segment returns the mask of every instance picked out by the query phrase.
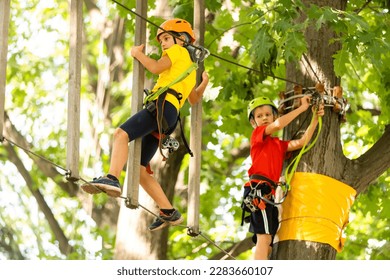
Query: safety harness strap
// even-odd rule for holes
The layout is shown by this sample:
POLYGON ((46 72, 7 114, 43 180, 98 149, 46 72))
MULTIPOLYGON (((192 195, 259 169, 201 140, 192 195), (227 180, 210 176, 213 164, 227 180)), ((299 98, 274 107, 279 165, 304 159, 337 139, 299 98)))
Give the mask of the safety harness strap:
POLYGON ((250 174, 250 180, 256 180, 265 181, 269 183, 271 187, 273 187, 275 190, 277 186, 277 183, 270 179, 264 176, 256 174, 252 174, 251 176, 250 174))
POLYGON ((155 100, 163 93, 170 89, 170 87, 177 83, 178 83, 184 79, 189 75, 195 70, 198 68, 198 64, 194 62, 186 70, 170 83, 167 85, 160 88, 156 91, 146 96, 144 100, 144 104, 146 104, 150 102, 151 101, 155 100))
MULTIPOLYGON (((177 98, 179 102, 182 98, 181 94, 170 88, 169 88, 164 92, 160 93, 156 101, 149 101, 146 105, 145 103, 145 107, 157 120, 158 128, 158 132, 152 133, 159 141, 159 146, 160 154, 166 159, 165 155, 162 152, 162 142, 165 138, 166 135, 170 135, 173 131, 169 130, 168 125, 163 115, 166 95, 169 93, 173 95, 177 98)), ((181 136, 188 153, 193 157, 193 154, 189 146, 185 137, 184 132, 182 125, 179 111, 178 117, 178 121, 180 125, 181 131, 181 136)))
POLYGON ((189 153, 192 158, 193 156, 193 152, 192 152, 188 143, 184 134, 184 130, 182 124, 180 116, 180 114, 179 112, 178 118, 180 126, 181 134, 182 139, 184 144, 186 148, 188 153, 189 153))

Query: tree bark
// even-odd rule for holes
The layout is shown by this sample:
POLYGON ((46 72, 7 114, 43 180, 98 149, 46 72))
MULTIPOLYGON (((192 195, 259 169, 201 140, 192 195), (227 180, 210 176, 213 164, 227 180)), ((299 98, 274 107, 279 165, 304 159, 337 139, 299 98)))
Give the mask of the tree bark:
MULTIPOLYGON (((308 54, 302 58, 298 65, 292 64, 288 64, 286 70, 286 76, 288 80, 297 82, 306 87, 313 87, 318 83, 324 84, 325 88, 329 88, 340 85, 340 78, 335 75, 332 56, 342 47, 339 43, 330 43, 337 36, 332 30, 324 26, 317 31, 315 27, 309 26, 304 34, 308 45, 308 54)), ((323 124, 321 133, 317 142, 311 150, 303 156, 296 171, 315 173, 326 175, 340 181, 345 175, 345 167, 348 161, 343 154, 340 135, 340 117, 327 107, 323 120, 323 124)), ((288 240, 275 243, 272 255, 272 259, 335 259, 336 255, 336 250, 327 244, 302 240, 288 240)), ((294 120, 284 131, 284 135, 285 139, 290 139, 302 132, 308 127, 311 117, 311 112, 306 112, 294 120)), ((345 10, 347 1, 331 0, 318 0, 314 1, 304 0, 305 5, 314 4, 320 6, 329 6, 339 10, 345 10)), ((286 92, 292 89, 293 85, 287 84, 286 92)), ((282 209, 288 213, 289 209, 282 209)))
MULTIPOLYGON (((317 143, 308 153, 303 156, 297 170, 298 171, 322 174, 333 178, 350 186, 357 191, 357 195, 368 188, 370 183, 374 181, 378 176, 387 170, 390 165, 390 148, 388 144, 390 140, 390 129, 388 125, 381 138, 365 153, 358 158, 353 160, 348 159, 344 156, 341 143, 340 128, 340 117, 330 109, 326 109, 326 113, 323 119, 323 127, 317 143)), ((299 82, 304 86, 313 87, 316 83, 321 82, 328 88, 340 85, 340 78, 335 75, 332 56, 342 47, 339 43, 331 43, 336 36, 327 26, 323 26, 320 30, 316 31, 313 27, 309 27, 305 34, 308 44, 308 54, 300 62, 298 66, 291 64, 287 65, 287 79, 299 82)), ((275 244, 272 256, 275 259, 336 259, 336 250, 328 244, 302 240, 286 240, 275 244)), ((299 131, 302 123, 302 131, 306 129, 310 118, 307 113, 302 115, 289 125, 284 132, 285 139, 289 139, 299 131)), ((313 4, 320 6, 328 6, 338 10, 344 10, 348 1, 324 0, 311 1, 305 0, 306 5, 313 4)), ((286 91, 291 90, 292 85, 288 85, 286 91)))
POLYGON ((287 241, 282 241, 274 244, 271 257, 272 259, 283 260, 314 260, 312 259, 321 260, 331 260, 335 259, 337 253, 335 249, 329 245, 324 243, 306 241, 298 240, 289 240, 287 241))

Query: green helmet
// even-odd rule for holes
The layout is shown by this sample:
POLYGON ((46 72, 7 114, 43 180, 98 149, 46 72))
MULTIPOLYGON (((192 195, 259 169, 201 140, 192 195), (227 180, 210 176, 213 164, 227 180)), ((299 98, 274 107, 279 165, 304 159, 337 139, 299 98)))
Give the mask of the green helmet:
POLYGON ((252 113, 252 111, 256 108, 260 106, 266 105, 270 105, 272 107, 274 115, 275 114, 277 114, 278 110, 277 108, 271 100, 267 97, 258 97, 249 102, 247 110, 248 112, 248 119, 251 119, 252 113))

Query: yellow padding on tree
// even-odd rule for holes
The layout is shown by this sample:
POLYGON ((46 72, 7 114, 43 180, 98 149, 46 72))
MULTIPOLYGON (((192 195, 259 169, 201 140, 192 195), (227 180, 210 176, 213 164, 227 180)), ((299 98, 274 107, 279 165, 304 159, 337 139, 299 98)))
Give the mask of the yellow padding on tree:
POLYGON ((291 190, 282 205, 280 229, 277 234, 276 241, 293 240, 301 240, 325 243, 329 244, 340 253, 344 244, 344 238, 342 238, 342 231, 348 223, 349 211, 357 192, 351 187, 332 178, 324 175, 310 173, 296 172, 291 183, 291 190))

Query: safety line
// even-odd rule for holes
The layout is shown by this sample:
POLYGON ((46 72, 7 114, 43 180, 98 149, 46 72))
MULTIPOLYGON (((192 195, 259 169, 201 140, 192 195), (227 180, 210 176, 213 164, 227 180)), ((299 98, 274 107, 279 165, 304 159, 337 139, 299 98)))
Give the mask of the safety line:
MULTIPOLYGON (((130 12, 139 17, 143 20, 160 29, 164 32, 168 32, 168 31, 156 24, 147 18, 144 17, 132 9, 131 9, 115 0, 110 0, 124 9, 130 12)), ((188 45, 193 47, 199 50, 203 50, 200 47, 193 45, 187 42, 175 34, 174 33, 170 33, 172 36, 188 45)))
MULTIPOLYGON (((27 153, 33 155, 58 168, 66 172, 65 176, 69 176, 67 175, 70 174, 70 171, 40 155, 14 142, 3 136, 3 137, 0 142, 6 141, 12 145, 17 147, 21 149, 27 153)), ((235 259, 234 257, 222 248, 209 238, 204 235, 203 233, 199 232, 198 234, 211 243, 222 252, 227 255, 233 259, 235 259)), ((146 207, 138 203, 138 206, 155 217, 159 219, 164 222, 167 222, 146 207)), ((103 193, 107 193, 105 191, 96 186, 92 184, 91 185, 93 186, 103 193)), ((90 183, 81 177, 78 178, 75 179, 77 179, 84 182, 85 183, 90 183)), ((179 224, 180 225, 175 225, 173 226, 180 227, 191 229, 187 226, 181 225, 179 224)), ((126 200, 129 198, 122 196, 117 197, 126 200)))
MULTIPOLYGON (((287 167, 285 171, 285 176, 288 187, 291 187, 290 184, 291 181, 299 162, 302 156, 312 148, 316 142, 318 138, 322 128, 322 117, 318 115, 318 126, 317 133, 315 137, 308 147, 306 141, 305 142, 299 153, 290 163, 287 167)), ((309 126, 310 128, 313 124, 314 120, 316 116, 317 110, 314 110, 312 118, 310 123, 309 126)))
POLYGON ((71 171, 55 163, 40 155, 14 142, 3 136, 3 139, 1 140, 4 140, 13 145, 21 149, 27 153, 31 154, 58 168, 66 172, 67 175, 71 171))
POLYGON ((321 82, 320 79, 317 74, 314 70, 306 54, 304 54, 302 55, 308 65, 315 76, 318 82, 321 82))
MULTIPOLYGON (((229 63, 240 67, 260 74, 280 80, 294 84, 303 86, 303 85, 294 81, 285 78, 279 77, 269 73, 264 73, 260 70, 249 67, 233 61, 212 53, 209 55, 229 63)), ((115 0, 110 0, 115 3, 124 9, 128 11, 141 18, 141 19, 166 32, 166 30, 161 27, 153 22, 147 18, 144 17, 138 13, 122 4, 115 0)), ((202 49, 195 45, 193 45, 189 43, 186 43, 189 45, 197 49, 203 50, 202 49)), ((170 34, 173 36, 177 39, 178 39, 184 42, 184 40, 174 34, 170 34)))
MULTIPOLYGON (((215 54, 211 53, 209 54, 214 57, 229 63, 248 70, 280 80, 294 84, 304 86, 299 83, 280 77, 270 74, 264 73, 257 69, 252 68, 230 60, 215 54)), ((66 172, 66 176, 70 175, 70 170, 66 169, 59 165, 32 151, 27 149, 4 137, 1 141, 5 140, 11 144, 25 151, 25 152, 33 155, 62 170, 66 172)), ((126 10, 134 14, 139 17, 145 21, 162 30, 165 32, 167 31, 165 30, 153 22, 146 18, 129 8, 115 0, 112 1, 126 10)), ((217 248, 225 254, 234 259, 234 257, 222 248, 209 238, 205 236, 202 232, 198 234, 211 243, 217 248)), ((165 222, 166 221, 162 219, 157 215, 145 207, 140 204, 137 205, 142 208, 149 213, 156 217, 165 222)), ((202 49, 197 46, 191 44, 187 44, 197 49, 202 49)), ((84 179, 80 177, 78 179, 86 183, 90 183, 84 179)), ((92 184, 95 187, 100 191, 105 193, 105 191, 92 184)), ((118 198, 127 199, 129 198, 121 196, 118 198)), ((175 37, 180 40, 185 41, 180 38, 173 35, 175 37)), ((189 226, 183 226, 184 227, 189 229, 189 226)), ((318 133, 315 139, 315 141, 318 137, 318 133)), ((319 125, 320 123, 320 117, 319 119, 319 125)), ((313 72, 315 71, 311 68, 313 72)), ((180 226, 182 225, 175 225, 180 226)))
POLYGON ((205 239, 211 243, 222 252, 226 255, 227 255, 231 258, 235 260, 237 259, 235 258, 229 253, 225 250, 219 246, 213 241, 206 236, 201 232, 199 232, 199 235, 203 237, 205 239))
MULTIPOLYGON (((222 252, 226 255, 235 260, 235 259, 232 255, 222 248, 215 242, 209 238, 204 234, 200 231, 197 233, 196 234, 201 236, 206 240, 212 244, 222 252)), ((147 212, 154 216, 161 221, 166 222, 166 221, 156 214, 147 208, 138 203, 138 206, 145 210, 147 212)), ((189 230, 191 230, 192 229, 188 226, 186 226, 178 224, 179 225, 173 225, 176 227, 181 227, 186 228, 189 230)), ((120 197, 123 198, 125 197, 120 197)), ((126 197, 125 199, 127 199, 126 197)))
POLYGON ((305 88, 302 84, 298 83, 288 79, 276 76, 272 74, 263 73, 263 72, 257 69, 252 68, 241 64, 228 59, 222 57, 218 55, 211 53, 210 52, 210 56, 212 56, 229 63, 254 72, 270 77, 287 82, 298 85, 300 85, 305 88))

